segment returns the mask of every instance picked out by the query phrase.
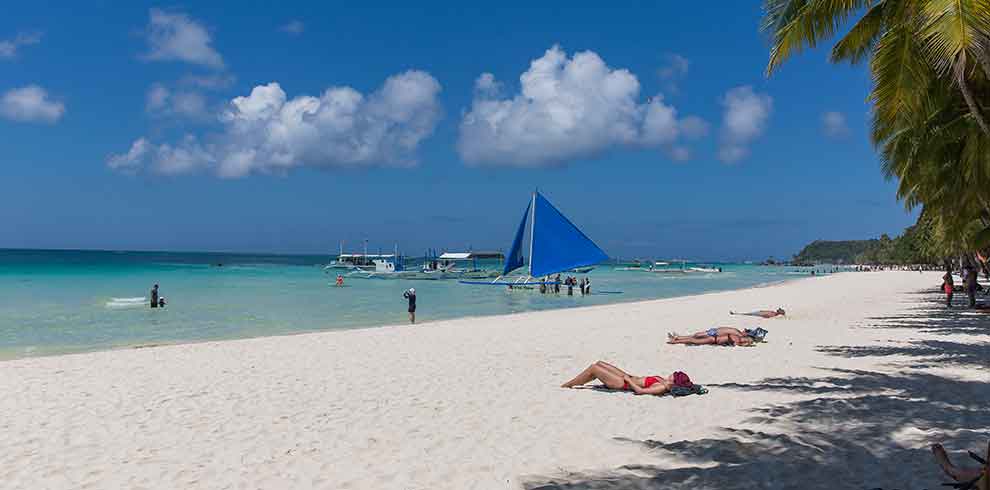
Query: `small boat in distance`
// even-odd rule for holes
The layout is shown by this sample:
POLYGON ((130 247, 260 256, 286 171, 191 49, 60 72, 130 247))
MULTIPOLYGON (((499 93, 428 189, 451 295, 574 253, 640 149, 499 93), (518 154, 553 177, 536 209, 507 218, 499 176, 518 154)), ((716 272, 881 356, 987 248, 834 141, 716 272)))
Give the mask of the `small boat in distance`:
POLYGON ((596 265, 608 259, 608 255, 570 221, 541 194, 537 190, 532 196, 517 230, 501 274, 492 281, 459 281, 464 284, 532 287, 541 283, 543 278, 560 273, 596 265), (527 234, 529 238, 529 256, 527 274, 510 278, 508 274, 528 264, 523 255, 523 245, 527 234))
POLYGON ((344 245, 342 240, 339 247, 339 252, 335 260, 333 260, 324 268, 325 272, 329 273, 333 271, 340 273, 356 271, 374 271, 384 265, 375 262, 381 262, 388 261, 392 262, 394 268, 395 255, 381 254, 368 254, 368 241, 364 239, 364 244, 363 253, 344 253, 344 245))
POLYGON ((380 262, 386 260, 394 260, 395 256, 391 254, 348 254, 340 253, 337 258, 325 267, 326 271, 336 270, 341 272, 362 271, 373 271, 377 269, 376 261, 380 262))
POLYGON ((690 267, 686 270, 689 272, 702 273, 716 273, 721 272, 721 268, 705 267, 690 267))

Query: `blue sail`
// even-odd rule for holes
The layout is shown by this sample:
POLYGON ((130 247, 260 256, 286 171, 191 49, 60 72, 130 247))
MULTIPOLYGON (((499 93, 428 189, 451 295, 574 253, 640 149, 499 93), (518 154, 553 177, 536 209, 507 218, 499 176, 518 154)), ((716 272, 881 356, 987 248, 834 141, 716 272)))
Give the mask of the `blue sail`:
MULTIPOLYGON (((539 277, 569 270, 573 268, 597 264, 606 260, 608 255, 573 224, 540 194, 536 192, 532 237, 532 250, 530 260, 530 274, 535 277, 539 277)), ((522 233, 522 226, 515 240, 520 241, 522 233)))
POLYGON ((530 204, 527 207, 514 239, 510 250, 505 259, 505 265, 503 271, 503 275, 507 275, 514 270, 524 265, 524 259, 522 251, 522 245, 526 226, 530 211, 530 204))

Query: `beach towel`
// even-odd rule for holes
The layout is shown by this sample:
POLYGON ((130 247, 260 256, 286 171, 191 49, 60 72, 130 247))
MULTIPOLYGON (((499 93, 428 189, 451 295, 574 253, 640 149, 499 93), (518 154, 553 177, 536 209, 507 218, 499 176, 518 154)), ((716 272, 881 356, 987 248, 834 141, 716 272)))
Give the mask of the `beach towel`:
POLYGON ((692 384, 692 387, 679 386, 675 386, 671 388, 670 393, 672 396, 677 397, 686 396, 695 394, 700 395, 707 394, 708 390, 699 384, 692 384))

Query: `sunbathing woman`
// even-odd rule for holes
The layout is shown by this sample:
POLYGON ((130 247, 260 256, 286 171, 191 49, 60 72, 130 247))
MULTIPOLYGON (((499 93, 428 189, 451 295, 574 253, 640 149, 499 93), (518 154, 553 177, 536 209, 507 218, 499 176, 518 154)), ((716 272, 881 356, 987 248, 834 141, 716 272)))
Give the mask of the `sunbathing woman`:
POLYGON ((561 385, 562 388, 571 388, 588 383, 596 379, 600 381, 607 387, 611 389, 632 391, 636 394, 662 395, 670 390, 673 386, 673 374, 668 378, 657 376, 648 376, 642 377, 631 375, 604 361, 597 361, 591 365, 571 380, 561 385))
POLYGON ((732 315, 753 316, 765 318, 772 318, 780 316, 785 316, 786 314, 785 310, 781 308, 776 309, 778 310, 761 310, 750 312, 742 312, 744 313, 730 311, 729 314, 732 315))
POLYGON ((761 329, 753 330, 746 329, 741 331, 738 329, 730 327, 715 327, 702 332, 697 332, 691 335, 684 336, 680 336, 675 333, 668 333, 668 344, 707 345, 752 345, 756 340, 761 340, 765 337, 766 331, 761 329))

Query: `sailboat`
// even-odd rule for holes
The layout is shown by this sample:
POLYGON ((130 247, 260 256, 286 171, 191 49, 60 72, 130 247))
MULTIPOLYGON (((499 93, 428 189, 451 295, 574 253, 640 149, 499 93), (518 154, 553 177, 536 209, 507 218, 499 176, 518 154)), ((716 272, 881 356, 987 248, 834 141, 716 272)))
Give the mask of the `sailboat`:
POLYGON ((516 286, 531 286, 541 283, 539 278, 598 264, 608 259, 608 255, 570 221, 541 194, 534 192, 518 227, 503 268, 502 275, 490 282, 480 281, 459 281, 465 284, 516 286), (529 236, 529 257, 527 275, 516 277, 510 280, 506 278, 512 272, 527 265, 523 253, 525 235, 529 236))

